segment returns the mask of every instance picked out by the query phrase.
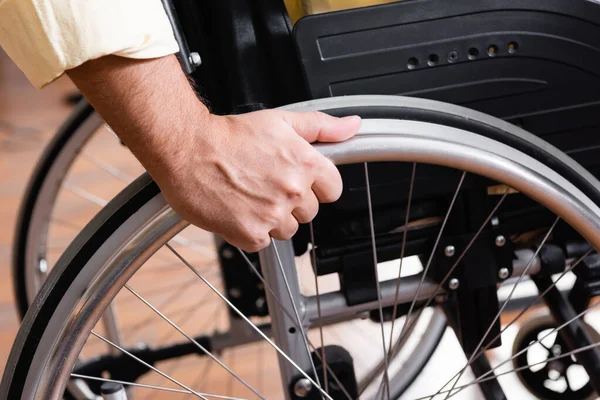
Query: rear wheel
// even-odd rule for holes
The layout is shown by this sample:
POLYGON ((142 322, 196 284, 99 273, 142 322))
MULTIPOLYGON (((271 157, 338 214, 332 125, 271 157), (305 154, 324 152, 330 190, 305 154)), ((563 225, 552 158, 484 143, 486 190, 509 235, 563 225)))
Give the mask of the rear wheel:
MULTIPOLYGON (((207 286, 211 279, 196 261, 166 243, 186 225, 167 205, 155 184, 143 176, 107 206, 78 237, 63 256, 23 323, 3 380, 2 396, 9 399, 27 392, 45 398, 60 398, 67 383, 117 378, 119 372, 88 365, 74 365, 82 350, 99 341, 125 353, 124 359, 160 363, 165 352, 157 349, 144 353, 134 347, 116 348, 95 325, 104 311, 121 296, 131 296, 190 341, 186 345, 201 353, 199 343, 217 359, 221 350, 246 343, 261 343, 279 357, 282 386, 266 385, 262 392, 248 379, 235 373, 237 387, 224 396, 282 397, 281 389, 287 398, 307 393, 342 391, 341 398, 354 398, 364 389, 362 398, 378 398, 377 393, 394 394, 396 377, 402 377, 403 359, 391 357, 400 338, 418 329, 419 317, 429 314, 433 305, 443 304, 449 312, 454 329, 461 334, 469 320, 451 311, 460 309, 469 277, 468 273, 456 280, 453 275, 467 263, 471 250, 494 234, 496 248, 509 248, 507 242, 521 248, 510 250, 510 271, 494 271, 493 289, 504 281, 509 293, 498 295, 497 313, 486 316, 491 323, 470 347, 461 335, 459 348, 468 349, 466 358, 457 357, 458 366, 440 365, 436 371, 449 381, 436 392, 442 396, 467 394, 478 386, 486 393, 495 378, 493 372, 482 370, 481 355, 496 343, 499 335, 505 340, 515 322, 545 296, 545 292, 523 307, 517 318, 508 322, 501 318, 527 276, 547 273, 538 253, 550 243, 560 243, 559 221, 569 226, 596 249, 600 244, 600 212, 594 200, 582 192, 597 184, 583 172, 570 182, 565 176, 579 168, 550 147, 540 148, 522 131, 513 132, 491 117, 486 124, 527 143, 532 154, 550 153, 561 168, 550 168, 547 158, 538 159, 501 142, 469 131, 431 123, 385 119, 364 121, 364 134, 343 144, 319 146, 336 164, 363 168, 370 244, 372 261, 363 268, 374 271, 376 299, 348 304, 348 294, 335 289, 330 293, 302 291, 303 273, 314 279, 314 265, 295 258, 290 242, 278 243, 260 254, 271 317, 264 324, 259 320, 230 319, 226 335, 204 335, 201 340, 192 338, 164 310, 159 312, 137 287, 145 282, 141 272, 152 266, 152 259, 163 252, 170 255, 186 271, 207 286), (448 206, 428 219, 413 220, 409 207, 403 207, 408 217, 400 227, 383 233, 373 217, 377 210, 370 206, 382 200, 369 182, 383 183, 373 174, 385 161, 409 171, 406 201, 414 207, 421 202, 410 194, 433 170, 436 179, 443 175, 453 188, 442 203, 448 206), (445 228, 452 227, 453 210, 470 210, 456 206, 472 190, 484 188, 488 206, 479 217, 467 216, 481 226, 462 245, 439 247, 447 238, 445 228), (366 338, 343 344, 344 338, 328 337, 327 327, 363 317, 380 321, 366 338), (512 225, 503 242, 496 233, 499 214, 501 223, 525 204, 541 216, 533 225, 540 232, 521 231, 523 224, 512 225), (383 255, 386 236, 396 234, 403 240, 399 253, 385 261, 402 260, 403 267, 392 267, 376 257, 383 255), (310 374, 326 357, 333 343, 345 350, 337 353, 335 366, 330 356, 329 373, 310 374), (385 366, 364 388, 349 379, 368 375, 383 357, 385 366), (424 248, 404 246, 432 233, 429 253, 418 252, 424 248), (540 207, 520 202, 526 196, 540 207), (501 321, 504 325, 498 334, 492 329, 501 321), (392 318, 385 318, 384 311, 392 307, 392 318), (452 262, 441 262, 439 251, 452 262), (424 177, 414 173, 423 169, 429 173, 424 177), (413 255, 427 261, 419 266, 413 255), (395 322, 398 315, 414 316, 395 322), (466 367, 472 367, 477 377, 471 376, 466 367), (517 281, 505 281, 511 273, 517 281), (265 340, 272 335, 275 342, 265 340)), ((367 109, 371 99, 337 99, 295 106, 297 110, 334 104, 341 111, 349 101, 364 101, 367 109)), ((413 399, 436 396, 435 387, 414 387, 405 395, 413 399)), ((161 369, 162 377, 175 384, 174 388, 203 397, 189 386, 161 369)), ((211 385, 215 378, 201 377, 202 390, 222 395, 223 385, 211 385)), ((218 282, 209 287, 215 299, 229 305, 228 296, 218 282)), ((587 248, 574 261, 568 258, 562 270, 577 268, 592 250, 587 248)), ((323 246, 317 234, 311 260, 323 260, 323 246)), ((220 328, 210 315, 200 316, 209 331, 220 328)), ((592 347, 571 349, 571 354, 588 354, 599 343, 592 343, 592 347)), ((465 116, 470 112, 450 106, 445 112, 465 116)), ((592 305, 569 323, 576 324, 583 315, 593 312, 592 305)), ((496 369, 510 362, 510 358, 491 367, 496 369)), ((231 375, 225 369, 219 380, 231 375)), ((385 100, 390 104, 401 100, 393 98, 385 100)), ((252 359, 265 355, 259 350, 252 359)), ((430 103, 431 108, 446 106, 430 103)))
MULTIPOLYGON (((81 101, 45 150, 31 178, 21 207, 13 253, 13 282, 19 314, 23 317, 59 257, 74 237, 107 202, 144 170, 141 166, 87 102, 81 101)), ((444 317, 438 309, 432 316, 430 325, 418 333, 427 345, 419 348, 403 349, 403 357, 409 357, 411 366, 398 381, 398 396, 414 380, 435 349, 444 332, 444 317)), ((204 232, 191 231, 190 236, 178 235, 171 242, 176 248, 194 252, 211 260, 213 269, 220 270, 219 259, 212 237, 204 232)), ((111 306, 104 314, 102 319, 107 338, 117 344, 127 342, 129 334, 127 327, 133 323, 115 307, 111 306)), ((173 274, 164 276, 173 280, 172 284, 166 283, 154 291, 150 299, 177 293, 179 275, 173 274)), ((167 262, 164 257, 158 257, 166 268, 172 261, 167 262)))

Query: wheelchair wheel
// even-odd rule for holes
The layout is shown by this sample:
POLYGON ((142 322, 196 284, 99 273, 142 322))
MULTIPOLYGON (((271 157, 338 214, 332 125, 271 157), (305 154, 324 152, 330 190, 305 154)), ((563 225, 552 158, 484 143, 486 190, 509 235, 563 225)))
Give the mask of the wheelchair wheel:
MULTIPOLYGON (((367 237, 356 235, 353 247, 343 249, 350 256, 366 242, 371 248, 371 260, 360 273, 374 272, 357 287, 377 294, 358 301, 349 291, 349 270, 337 271, 345 285, 339 290, 310 294, 302 277, 315 271, 307 257, 321 264, 336 246, 320 234, 328 226, 315 219, 314 247, 298 259, 291 242, 278 242, 260 254, 269 309, 269 319, 247 318, 233 306, 220 281, 212 283, 200 260, 167 244, 182 229, 192 229, 168 207, 157 186, 146 176, 140 177, 98 214, 62 256, 25 317, 3 378, 0 398, 61 398, 66 388, 77 387, 79 395, 94 392, 94 381, 119 381, 156 394, 177 392, 201 398, 377 398, 394 398, 396 381, 406 364, 394 355, 396 344, 418 328, 420 317, 432 313, 432 305, 443 307, 464 355, 444 359, 430 370, 445 384, 411 387, 406 399, 481 395, 487 398, 502 398, 502 386, 515 371, 502 369, 512 358, 493 364, 486 354, 501 352, 509 328, 540 301, 546 302, 551 312, 566 321, 558 327, 571 339, 572 348, 560 356, 575 356, 584 366, 593 385, 598 378, 597 343, 581 332, 581 317, 593 314, 598 303, 590 302, 576 314, 555 284, 570 272, 593 268, 587 257, 600 247, 600 216, 598 183, 567 157, 528 134, 498 120, 457 107, 411 99, 384 97, 356 97, 309 102, 289 107, 296 110, 324 109, 337 114, 358 113, 365 116, 361 135, 345 143, 322 145, 318 148, 344 170, 346 188, 340 203, 357 193, 366 195, 367 237), (160 253, 169 255, 217 301, 230 307, 230 321, 220 322, 206 310, 186 323, 203 324, 204 334, 192 338, 170 312, 148 301, 141 288, 152 278, 140 275, 160 253), (151 315, 187 340, 173 347, 136 347, 134 342, 117 347, 96 324, 110 304, 135 299, 151 315), (398 201, 408 217, 392 228, 379 213, 389 192, 378 173, 393 170, 392 186, 406 182, 408 196, 398 201), (540 294, 520 308, 520 315, 507 322, 504 312, 526 280, 534 282, 540 294), (365 318, 379 321, 369 335, 358 340, 353 329, 345 329, 343 338, 328 334, 328 328, 365 318), (190 365, 178 378, 160 365, 173 353, 190 355, 190 365), (91 358, 80 355, 96 343, 110 346, 116 352, 91 358), (385 367, 365 388, 356 383, 383 359, 385 367), (388 264, 400 258, 407 268, 409 255, 428 261, 407 271, 388 264), (254 379, 257 366, 282 377, 266 382, 254 379), (233 346, 248 351, 242 363, 226 358, 233 346), (153 371, 163 381, 149 385, 138 371, 153 371), (375 117, 385 108, 397 111, 397 119, 375 117), (357 167, 365 173, 363 181, 350 179, 357 167), (410 118, 418 114, 436 118, 435 123, 410 118), (443 119, 460 121, 464 128, 451 127, 443 119), (388 252, 400 238, 400 252, 388 252), (186 375, 190 370, 199 374, 195 380, 186 375), (408 180, 397 179, 407 170, 408 180)), ((195 291, 193 308, 210 305, 210 300, 195 291)), ((346 203, 321 212, 333 215, 350 206, 346 203)))
POLYGON ((86 101, 81 101, 46 148, 33 173, 26 190, 19 214, 13 249, 13 283, 18 311, 22 319, 53 265, 74 237, 109 200, 144 171, 142 167, 109 129, 86 101), (81 172, 73 172, 73 166, 77 167, 81 172))
MULTIPOLYGON (((133 181, 134 177, 143 172, 143 168, 104 123, 89 104, 84 100, 77 106, 72 115, 63 125, 46 149, 31 178, 20 211, 13 252, 13 283, 19 315, 23 317, 58 258, 73 238, 108 200, 133 181)), ((411 362, 411 367, 404 370, 404 374, 398 381, 398 396, 406 389, 425 365, 435 350, 445 330, 445 316, 438 310, 433 312, 424 327, 413 334, 412 343, 421 341, 427 345, 416 348, 410 344, 398 354, 411 362)), ((175 246, 213 260, 215 270, 220 269, 212 235, 190 229, 185 234, 174 237, 171 243, 175 246)), ((102 323, 108 339, 118 344, 128 335, 127 325, 135 324, 127 313, 118 312, 112 306, 103 314, 102 323)), ((165 267, 164 277, 173 281, 156 288, 154 296, 164 296, 177 294, 181 280, 179 275, 168 270, 174 261, 159 257, 158 269, 165 267)), ((181 313, 190 315, 191 309, 183 307, 181 313)))
MULTIPOLYGON (((525 387, 538 398, 550 400, 567 398, 571 400, 591 400, 597 396, 585 373, 580 372, 583 367, 578 364, 576 357, 566 357, 547 363, 540 362, 549 358, 559 357, 563 352, 568 351, 568 346, 558 332, 550 333, 559 326, 550 314, 540 314, 528 319, 519 330, 518 334, 514 341, 513 348, 513 354, 521 354, 513 360, 513 367, 518 370, 517 375, 525 387), (533 363, 537 363, 536 367, 530 368, 526 366, 533 363), (529 346, 533 342, 537 342, 534 346, 529 346), (540 336, 545 338, 540 340, 540 336)), ((584 322, 583 326, 595 343, 600 343, 600 334, 588 324, 584 322)))

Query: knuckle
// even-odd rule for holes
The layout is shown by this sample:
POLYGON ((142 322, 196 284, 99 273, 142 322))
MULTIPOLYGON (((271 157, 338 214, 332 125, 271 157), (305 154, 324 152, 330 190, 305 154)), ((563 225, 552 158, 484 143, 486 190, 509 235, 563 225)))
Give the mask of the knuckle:
POLYGON ((242 227, 242 235, 247 242, 251 243, 255 243, 261 240, 267 234, 267 230, 260 224, 247 224, 242 227))
POLYGON ((274 205, 265 210, 264 214, 267 221, 269 225, 273 226, 277 226, 284 217, 285 214, 283 208, 280 206, 274 205))
POLYGON ((298 180, 289 180, 285 185, 285 192, 287 198, 293 201, 297 201, 301 199, 304 195, 305 189, 302 185, 298 180))
POLYGON ((269 246, 270 242, 269 238, 266 234, 261 236, 254 236, 248 240, 247 249, 252 252, 257 252, 269 246))
POLYGON ((313 170, 319 167, 320 163, 320 161, 318 155, 313 152, 308 152, 308 150, 304 156, 303 156, 301 161, 302 165, 305 169, 312 170, 313 170))
POLYGON ((269 246, 270 244, 270 240, 268 236, 264 236, 260 238, 256 238, 256 239, 252 244, 252 248, 253 246, 255 252, 259 251, 269 246))
POLYGON ((323 113, 319 111, 312 111, 311 113, 311 117, 316 121, 319 123, 321 123, 326 117, 327 116, 323 113))

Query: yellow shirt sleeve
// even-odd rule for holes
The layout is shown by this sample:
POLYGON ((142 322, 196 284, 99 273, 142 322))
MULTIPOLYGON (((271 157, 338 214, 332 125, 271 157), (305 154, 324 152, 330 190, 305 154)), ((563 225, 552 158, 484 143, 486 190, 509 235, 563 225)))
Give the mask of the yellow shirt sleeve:
POLYGON ((76 67, 89 60, 112 54, 129 58, 148 59, 176 53, 179 49, 174 37, 172 28, 163 7, 161 0, 0 0, 0 45, 34 85, 39 88, 59 77, 67 70, 76 67))

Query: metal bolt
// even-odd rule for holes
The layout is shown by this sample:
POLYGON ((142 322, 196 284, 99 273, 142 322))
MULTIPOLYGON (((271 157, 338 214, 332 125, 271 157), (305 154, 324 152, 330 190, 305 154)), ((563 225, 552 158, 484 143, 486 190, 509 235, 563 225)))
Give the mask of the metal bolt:
POLYGON ((310 381, 306 378, 302 378, 297 381, 294 386, 294 393, 299 397, 303 398, 307 396, 309 396, 308 395, 312 389, 312 385, 310 381))
POLYGON ((264 310, 265 305, 266 301, 264 297, 260 297, 256 299, 255 304, 256 308, 260 311, 264 310))
POLYGON ((444 250, 444 254, 448 257, 452 257, 455 253, 455 247, 452 245, 447 245, 444 250))
POLYGON ((497 226, 499 225, 499 221, 498 217, 493 217, 491 220, 492 227, 493 226, 497 226))
POLYGON ((43 274, 45 274, 48 270, 48 265, 46 259, 40 259, 39 262, 38 267, 38 271, 43 274))
POLYGON ((449 281, 448 286, 450 290, 456 290, 459 286, 460 283, 458 279, 456 278, 451 278, 449 281))
POLYGON ((498 277, 503 280, 507 279, 509 277, 510 273, 509 269, 504 267, 505 268, 501 268, 498 272, 498 277))
POLYGON ((501 247, 503 247, 506 243, 506 238, 502 235, 500 235, 496 237, 495 242, 496 246, 501 247))
POLYGON ((228 259, 232 259, 234 255, 234 253, 230 248, 226 247, 221 252, 223 258, 228 259))
POLYGON ((196 66, 200 66, 202 62, 200 55, 196 52, 191 52, 189 56, 189 60, 192 65, 196 66))
POLYGON ((555 344, 551 349, 553 357, 554 356, 558 356, 562 354, 562 348, 560 344, 555 344))

